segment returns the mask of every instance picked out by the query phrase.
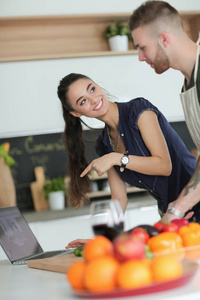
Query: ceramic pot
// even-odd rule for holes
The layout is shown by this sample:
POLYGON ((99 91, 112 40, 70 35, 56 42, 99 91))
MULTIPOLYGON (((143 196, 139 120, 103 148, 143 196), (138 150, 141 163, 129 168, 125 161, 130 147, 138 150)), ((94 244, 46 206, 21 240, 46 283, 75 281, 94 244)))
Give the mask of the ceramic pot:
POLYGON ((49 193, 49 195, 48 199, 49 205, 51 210, 63 210, 65 207, 65 196, 63 191, 55 191, 57 192, 53 192, 49 193))
POLYGON ((108 39, 109 45, 111 51, 128 51, 128 36, 124 35, 121 36, 119 35, 115 36, 114 36, 108 39))

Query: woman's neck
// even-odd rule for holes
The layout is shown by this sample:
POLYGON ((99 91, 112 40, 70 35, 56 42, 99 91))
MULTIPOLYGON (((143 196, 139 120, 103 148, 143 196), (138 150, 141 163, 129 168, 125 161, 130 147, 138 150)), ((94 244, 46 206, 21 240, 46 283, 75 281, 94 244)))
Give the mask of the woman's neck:
POLYGON ((118 125, 119 121, 119 113, 117 104, 112 102, 109 102, 109 106, 107 114, 105 115, 102 121, 108 126, 109 131, 113 131, 117 130, 118 125))

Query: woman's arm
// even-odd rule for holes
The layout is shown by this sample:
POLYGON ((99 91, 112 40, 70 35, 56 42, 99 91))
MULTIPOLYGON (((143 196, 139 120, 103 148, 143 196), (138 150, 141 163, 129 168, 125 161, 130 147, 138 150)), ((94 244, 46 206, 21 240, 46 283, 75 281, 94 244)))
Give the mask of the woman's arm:
POLYGON ((111 197, 114 201, 114 199, 118 199, 121 205, 123 212, 125 213, 128 201, 126 187, 125 183, 120 177, 114 168, 114 167, 107 172, 108 174, 108 179, 111 191, 111 197))
MULTIPOLYGON (((114 199, 118 199, 121 205, 123 212, 125 213, 128 201, 126 190, 126 186, 124 182, 123 182, 114 168, 111 168, 108 172, 108 179, 111 191, 111 197, 114 201, 114 199)), ((68 249, 71 248, 75 248, 81 246, 83 246, 90 240, 86 239, 77 239, 72 241, 64 248, 68 249)))
POLYGON ((159 124, 157 116, 155 112, 151 111, 144 111, 139 118, 138 123, 138 127, 140 131, 143 140, 151 155, 150 157, 145 157, 133 156, 130 166, 128 168, 134 167, 134 171, 135 171, 149 175, 157 175, 168 176, 171 174, 172 166, 171 160, 166 141, 159 124))
MULTIPOLYGON (((152 111, 145 111, 140 115, 138 122, 138 127, 140 131, 143 140, 151 155, 147 157, 141 156, 129 155, 130 161, 126 167, 126 168, 144 174, 149 175, 170 176, 172 168, 171 160, 166 141, 160 127, 157 117, 156 113, 152 111)), ((115 165, 121 166, 121 158, 124 153, 112 152, 94 160, 91 162, 81 175, 81 177, 85 176, 93 167, 95 169, 99 176, 101 176, 107 171, 115 165)))
POLYGON ((65 248, 67 249, 81 247, 79 246, 83 246, 90 240, 88 239, 77 239, 75 240, 74 240, 69 243, 68 244, 65 248))

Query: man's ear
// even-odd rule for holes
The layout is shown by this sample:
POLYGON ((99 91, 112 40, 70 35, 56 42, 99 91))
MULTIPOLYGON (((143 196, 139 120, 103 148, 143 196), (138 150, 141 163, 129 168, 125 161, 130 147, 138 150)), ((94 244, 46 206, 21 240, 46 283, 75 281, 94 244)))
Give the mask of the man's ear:
POLYGON ((159 41, 161 44, 162 45, 166 48, 168 47, 170 40, 170 38, 168 34, 169 33, 163 32, 159 34, 159 41))
POLYGON ((83 116, 79 113, 75 111, 70 111, 70 115, 71 114, 75 117, 80 117, 83 116))

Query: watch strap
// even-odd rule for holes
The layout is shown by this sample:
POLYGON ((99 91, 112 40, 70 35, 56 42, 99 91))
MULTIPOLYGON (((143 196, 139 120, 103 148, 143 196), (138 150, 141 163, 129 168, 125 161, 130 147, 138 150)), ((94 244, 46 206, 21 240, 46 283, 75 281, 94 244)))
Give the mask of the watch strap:
MULTIPOLYGON (((123 162, 120 167, 120 172, 123 172, 126 167, 127 164, 123 164, 123 162)), ((129 154, 125 153, 122 158, 125 156, 127 156, 128 160, 129 160, 128 155, 129 154)), ((128 162, 129 162, 130 161, 128 161, 128 162)))
POLYGON ((174 207, 174 204, 171 204, 167 212, 172 214, 178 217, 179 218, 183 218, 185 215, 185 213, 183 213, 179 210, 174 207))

